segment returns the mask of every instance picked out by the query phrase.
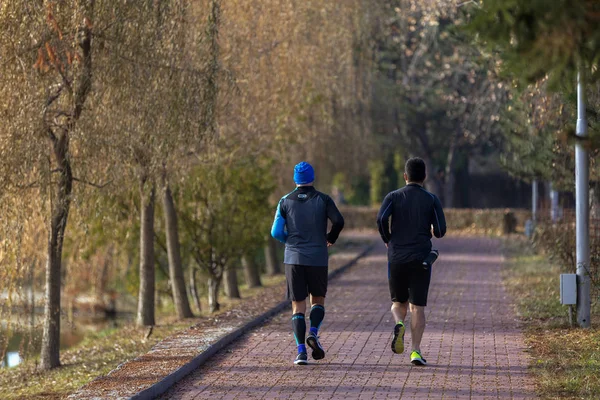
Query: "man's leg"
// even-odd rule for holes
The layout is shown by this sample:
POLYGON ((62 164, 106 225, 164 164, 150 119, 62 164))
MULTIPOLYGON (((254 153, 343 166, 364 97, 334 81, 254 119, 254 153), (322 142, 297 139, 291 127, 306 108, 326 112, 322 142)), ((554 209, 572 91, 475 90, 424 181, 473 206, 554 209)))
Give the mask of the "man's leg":
POLYGON ((306 329, 305 313, 306 309, 306 299, 301 301, 292 301, 292 324, 294 335, 298 349, 298 353, 306 353, 305 341, 306 329))
POLYGON ((325 297, 321 296, 315 296, 311 295, 310 298, 311 302, 310 325, 310 332, 316 336, 324 318, 325 314, 325 309, 324 305, 325 301, 325 297))
POLYGON ((306 347, 305 343, 306 327, 305 315, 306 303, 306 299, 301 301, 292 301, 292 325, 294 336, 296 342, 298 354, 295 364, 303 365, 306 364, 306 347))
POLYGON ((311 267, 307 269, 307 282, 309 291, 311 295, 310 331, 306 340, 307 345, 312 349, 312 358, 318 360, 325 358, 325 352, 318 338, 318 332, 325 316, 325 296, 327 291, 328 267, 311 267))
POLYGON ((411 329, 412 345, 411 360, 412 365, 427 365, 426 360, 422 357, 420 346, 426 324, 425 311, 427 304, 428 293, 431 277, 432 268, 423 269, 421 265, 415 265, 411 279, 410 295, 411 329))
POLYGON ((396 323, 402 322, 403 323, 406 318, 407 313, 408 309, 408 303, 407 301, 403 303, 397 302, 393 302, 392 304, 391 311, 393 315, 394 319, 396 323))
POLYGON ((306 298, 308 294, 306 284, 304 277, 304 266, 286 264, 285 268, 287 284, 287 294, 292 303, 292 326, 298 352, 298 356, 294 362, 297 365, 303 365, 307 364, 307 360, 305 340, 306 336, 306 323, 305 319, 306 303, 306 298))
POLYGON ((301 313, 304 314, 306 310, 306 300, 301 300, 303 301, 292 301, 292 310, 293 314, 301 313))
POLYGON ((425 307, 412 304, 410 304, 411 318, 411 331, 412 347, 412 351, 416 351, 420 352, 420 346, 426 324, 425 311, 424 313, 425 307))
POLYGON ((406 316, 408 308, 408 300, 409 296, 408 285, 410 281, 407 272, 406 266, 402 264, 392 264, 388 263, 388 271, 389 287, 392 304, 391 310, 395 323, 391 345, 392 351, 397 354, 404 353, 404 335, 405 331, 404 320, 406 316))

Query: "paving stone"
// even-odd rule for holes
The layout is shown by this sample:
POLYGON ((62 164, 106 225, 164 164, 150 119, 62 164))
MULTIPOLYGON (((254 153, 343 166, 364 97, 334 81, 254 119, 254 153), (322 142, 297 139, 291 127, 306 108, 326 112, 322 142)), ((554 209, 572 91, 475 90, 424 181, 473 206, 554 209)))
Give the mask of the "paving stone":
MULTIPOLYGON (((434 246, 440 250, 440 257, 434 266, 428 306, 426 312, 428 322, 421 346, 422 351, 429 364, 425 367, 411 366, 408 351, 400 355, 391 353, 390 344, 393 326, 387 282, 387 259, 382 245, 330 285, 326 305, 326 317, 319 335, 327 353, 325 360, 315 361, 309 359, 310 365, 302 367, 292 365, 296 352, 289 315, 280 315, 229 346, 166 393, 163 399, 472 399, 536 399, 533 380, 528 373, 529 359, 512 305, 512 300, 504 290, 501 277, 503 262, 499 241, 489 238, 458 237, 436 241, 434 246)), ((405 347, 410 350, 410 329, 407 329, 405 347)))

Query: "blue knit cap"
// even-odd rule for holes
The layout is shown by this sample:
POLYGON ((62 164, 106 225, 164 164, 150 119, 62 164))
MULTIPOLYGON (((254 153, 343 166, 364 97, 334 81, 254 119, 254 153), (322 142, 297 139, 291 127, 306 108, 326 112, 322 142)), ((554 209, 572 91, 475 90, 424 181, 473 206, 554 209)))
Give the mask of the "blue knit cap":
POLYGON ((294 171, 294 182, 299 185, 307 184, 314 181, 314 169, 309 163, 305 162, 301 162, 295 166, 294 171))

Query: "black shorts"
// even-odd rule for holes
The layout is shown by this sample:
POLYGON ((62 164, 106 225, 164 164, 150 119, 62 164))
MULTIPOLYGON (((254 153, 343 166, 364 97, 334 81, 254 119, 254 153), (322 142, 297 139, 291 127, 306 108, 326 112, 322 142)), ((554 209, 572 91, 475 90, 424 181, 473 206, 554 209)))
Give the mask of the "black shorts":
POLYGON ((401 264, 388 264, 388 270, 389 288, 392 301, 403 303, 408 301, 412 304, 419 306, 427 306, 428 293, 431 277, 431 266, 427 269, 423 268, 422 261, 401 264))
POLYGON ((287 299, 294 301, 300 301, 305 300, 309 293, 314 296, 322 297, 326 297, 328 278, 328 267, 316 266, 309 266, 285 264, 285 272, 287 283, 287 299))

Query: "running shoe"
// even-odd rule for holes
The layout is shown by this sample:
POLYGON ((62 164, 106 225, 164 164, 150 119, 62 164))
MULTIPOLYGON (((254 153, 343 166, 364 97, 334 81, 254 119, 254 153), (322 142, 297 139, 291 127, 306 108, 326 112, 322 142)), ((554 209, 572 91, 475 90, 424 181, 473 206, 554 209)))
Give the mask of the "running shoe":
POLYGON ((393 337, 391 345, 392 351, 397 354, 403 353, 404 349, 404 339, 405 327, 403 322, 399 322, 395 325, 394 330, 393 337))
POLYGON ((420 352, 421 351, 412 351, 411 356, 411 362, 413 365, 422 366, 428 365, 425 359, 422 356, 420 352))
POLYGON ((306 365, 308 364, 307 359, 307 353, 305 352, 301 353, 298 353, 298 354, 294 362, 295 365, 306 365))
POLYGON ((325 356, 325 352, 319 341, 317 336, 312 332, 310 332, 307 336, 306 340, 306 344, 312 349, 312 358, 315 360, 319 360, 324 358, 325 356))

